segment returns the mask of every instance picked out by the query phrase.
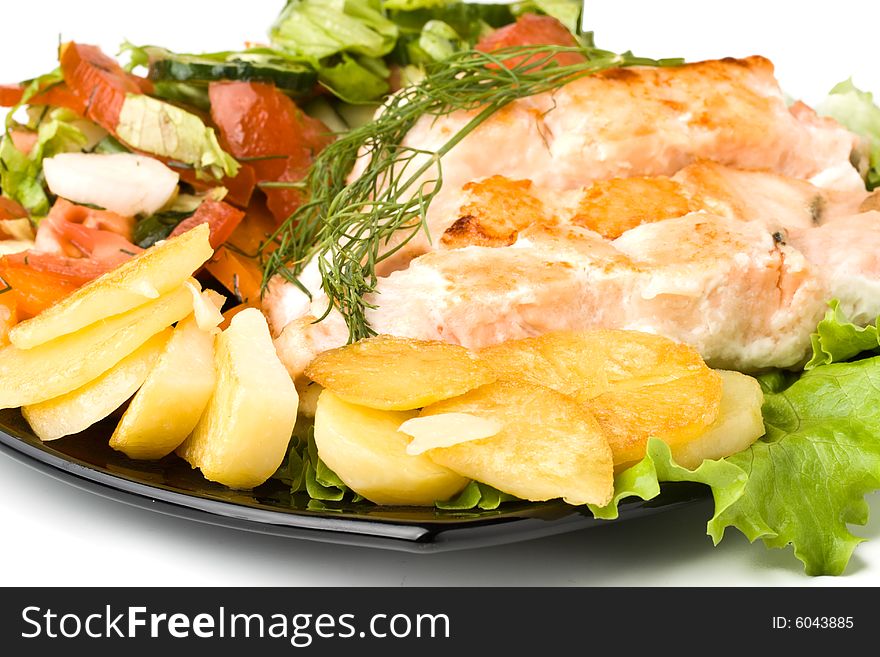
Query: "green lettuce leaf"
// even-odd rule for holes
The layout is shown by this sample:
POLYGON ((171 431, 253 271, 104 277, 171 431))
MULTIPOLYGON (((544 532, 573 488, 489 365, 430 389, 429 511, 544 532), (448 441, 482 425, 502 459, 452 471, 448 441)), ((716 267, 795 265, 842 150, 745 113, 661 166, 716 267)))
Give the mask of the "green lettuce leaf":
POLYGON ((747 474, 738 466, 722 459, 717 461, 706 460, 695 470, 689 470, 678 465, 673 460, 668 445, 659 439, 651 438, 648 443, 645 459, 617 474, 614 481, 614 495, 611 502, 603 507, 588 505, 595 518, 611 520, 619 516, 619 503, 627 498, 634 497, 649 500, 660 494, 660 482, 696 482, 710 486, 715 502, 715 517, 731 506, 745 490, 747 474))
POLYGON ((270 35, 273 45, 293 55, 318 59, 345 52, 374 57, 382 57, 393 49, 398 36, 397 25, 385 17, 378 3, 367 0, 290 0, 270 30, 270 35))
POLYGON ((419 36, 417 44, 427 57, 435 61, 443 60, 461 49, 463 45, 462 39, 452 27, 443 21, 435 20, 430 20, 424 26, 419 36))
POLYGON ((880 108, 874 101, 872 93, 859 90, 849 78, 834 87, 827 98, 816 108, 820 114, 833 117, 847 128, 861 137, 867 157, 867 165, 863 172, 868 190, 873 190, 880 185, 880 108))
POLYGON ((385 10, 396 10, 409 11, 421 9, 429 9, 439 7, 443 7, 462 1, 460 0, 383 0, 382 5, 385 10))
POLYGON ((333 92, 338 97, 349 103, 365 103, 380 97, 388 92, 390 88, 387 81, 387 73, 382 75, 369 65, 370 59, 366 58, 357 59, 343 54, 338 63, 319 67, 318 72, 320 84, 333 92))
POLYGON ((717 511, 709 526, 709 533, 716 544, 722 539, 726 527, 736 527, 752 541, 761 538, 767 547, 778 548, 792 545, 796 557, 803 562, 807 574, 842 574, 855 547, 862 540, 849 531, 847 524, 864 525, 869 517, 864 496, 880 487, 880 357, 816 367, 779 392, 765 395, 764 413, 767 435, 747 450, 724 460, 742 469, 749 477, 745 488, 733 503, 717 511))
POLYGON ((458 511, 475 509, 488 510, 496 510, 503 502, 519 500, 514 496, 504 493, 490 486, 472 480, 457 496, 449 500, 435 502, 436 508, 444 510, 454 510, 458 511))
POLYGON ((349 489, 335 473, 319 458, 314 437, 314 428, 310 426, 303 436, 294 436, 286 460, 273 477, 290 486, 292 493, 305 493, 313 500, 327 502, 336 502, 347 498, 352 502, 365 501, 363 497, 349 489))
POLYGON ((205 125, 199 117, 176 106, 141 94, 128 94, 121 108, 116 134, 121 140, 135 149, 193 166, 201 177, 208 175, 218 179, 225 175, 233 178, 239 170, 239 164, 220 147, 215 131, 205 125))
POLYGON ((56 109, 48 112, 38 124, 36 143, 27 155, 16 149, 9 134, 5 134, 0 141, 0 188, 6 196, 15 200, 28 210, 32 216, 45 216, 49 210, 49 199, 45 189, 42 173, 42 160, 60 153, 80 151, 86 144, 87 139, 83 132, 72 123, 78 118, 68 110, 56 109))
POLYGON ((853 324, 841 311, 839 301, 835 299, 829 302, 830 309, 819 323, 816 332, 811 337, 813 354, 805 369, 810 370, 818 366, 848 360, 863 352, 872 351, 880 348, 880 334, 877 323, 863 327, 853 324))

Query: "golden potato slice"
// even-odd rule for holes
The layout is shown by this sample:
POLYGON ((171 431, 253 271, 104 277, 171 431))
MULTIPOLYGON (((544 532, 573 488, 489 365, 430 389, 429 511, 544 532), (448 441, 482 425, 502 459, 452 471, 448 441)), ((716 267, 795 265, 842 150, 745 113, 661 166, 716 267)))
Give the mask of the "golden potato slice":
POLYGON ((528 380, 570 395, 577 392, 583 398, 594 397, 611 389, 634 388, 670 381, 692 373, 703 372, 708 369, 697 351, 687 346, 659 336, 633 331, 617 330, 554 331, 538 337, 509 341, 480 351, 478 356, 487 361, 501 379, 528 380))
POLYGON ((192 294, 186 287, 181 287, 137 308, 27 350, 23 350, 11 345, 0 349, 0 408, 11 408, 36 404, 63 395, 84 385, 104 373, 155 335, 192 312, 192 294))
POLYGON ((462 475, 523 499, 538 501, 561 498, 574 505, 590 503, 604 506, 611 498, 613 489, 613 470, 611 450, 599 424, 580 404, 559 392, 540 386, 509 381, 489 384, 457 397, 424 408, 420 416, 448 413, 464 413, 495 420, 504 426, 500 432, 491 437, 429 450, 426 454, 434 461, 462 475))
POLYGON ((298 396, 293 382, 276 354, 265 319, 259 310, 251 308, 238 313, 232 320, 229 327, 216 338, 214 360, 218 378, 214 392, 193 432, 177 449, 177 453, 210 480, 235 488, 250 488, 265 482, 277 470, 286 454, 297 416, 298 396))
POLYGON ((204 224, 149 249, 102 276, 88 283, 40 314, 17 325, 10 331, 9 338, 12 344, 20 349, 30 349, 62 336, 70 334, 103 319, 131 310, 178 288, 214 253, 209 242, 209 228, 204 224))
POLYGON ((22 413, 38 437, 45 442, 80 432, 108 416, 126 402, 143 383, 171 334, 171 329, 166 329, 153 337, 102 375, 79 388, 63 395, 38 404, 22 407, 22 413))
POLYGON ((305 370, 306 376, 350 403, 383 410, 412 410, 461 394, 494 380, 495 376, 490 368, 471 352, 459 346, 435 341, 426 341, 390 336, 379 336, 362 340, 357 343, 322 353, 305 370))
POLYGON ((674 447, 699 435, 716 420, 721 397, 721 378, 703 362, 698 352, 692 348, 663 337, 633 331, 613 330, 548 333, 538 337, 504 343, 481 351, 479 356, 490 364, 500 379, 525 381, 552 388, 581 402, 591 411, 607 435, 616 466, 622 466, 643 458, 648 436, 658 437, 674 447))
POLYGON ((721 377, 723 388, 718 417, 705 431, 691 440, 674 446, 671 450, 672 456, 677 463, 689 469, 695 469, 706 459, 719 459, 745 450, 765 433, 762 411, 763 394, 759 383, 753 378, 738 372, 716 370, 721 377))
POLYGON ((198 422, 214 390, 217 378, 214 362, 214 335, 199 328, 196 317, 192 315, 177 325, 154 367, 150 370, 142 387, 137 391, 110 439, 110 446, 134 459, 159 459, 172 452, 190 435, 198 422))
POLYGON ((410 438, 397 430, 403 422, 417 415, 417 411, 384 411, 348 403, 329 390, 324 390, 319 396, 315 419, 315 440, 319 456, 340 478, 350 488, 376 504, 430 506, 436 501, 449 499, 462 490, 468 483, 467 479, 436 463, 424 455, 413 456, 406 453, 410 438))
POLYGON ((575 394, 574 398, 583 403, 593 414, 606 434, 613 453, 615 466, 624 467, 644 458, 648 437, 657 437, 673 447, 697 437, 713 423, 718 415, 721 393, 720 377, 707 367, 707 372, 685 376, 669 382, 635 388, 613 389, 596 397, 585 399, 575 394))

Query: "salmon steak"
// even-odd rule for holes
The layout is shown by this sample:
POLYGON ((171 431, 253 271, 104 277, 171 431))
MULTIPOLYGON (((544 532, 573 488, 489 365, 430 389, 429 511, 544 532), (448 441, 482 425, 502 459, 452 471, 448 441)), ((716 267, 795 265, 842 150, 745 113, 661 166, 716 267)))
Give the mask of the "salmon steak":
MULTIPOLYGON (((856 322, 872 321, 880 312, 880 204, 867 190, 851 159, 859 139, 832 119, 822 118, 802 102, 787 106, 768 59, 754 57, 702 62, 675 67, 615 69, 575 80, 553 92, 519 99, 495 113, 442 158, 443 184, 424 216, 427 229, 381 264, 376 290, 366 298, 368 323, 376 333, 445 341, 474 349, 557 330, 616 328, 659 334, 696 347, 711 366, 747 371, 802 366, 810 350, 810 335, 833 297, 856 322)), ((322 293, 317 260, 303 270, 299 281, 311 294, 277 276, 270 283, 263 305, 276 339, 276 349, 295 378, 317 354, 348 342, 346 321, 322 293)), ((431 154, 468 122, 474 112, 455 112, 443 117, 421 117, 406 137, 405 144, 431 154)), ((350 177, 356 178, 365 165, 359 160, 350 177)))

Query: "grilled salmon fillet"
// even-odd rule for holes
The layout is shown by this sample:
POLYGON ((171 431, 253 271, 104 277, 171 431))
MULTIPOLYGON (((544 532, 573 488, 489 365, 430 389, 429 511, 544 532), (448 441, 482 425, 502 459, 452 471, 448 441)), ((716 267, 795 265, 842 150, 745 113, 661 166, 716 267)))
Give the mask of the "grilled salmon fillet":
MULTIPOLYGON (((752 371, 768 367, 791 367, 804 361, 810 346, 810 335, 831 297, 840 298, 843 310, 864 322, 880 314, 880 212, 868 209, 876 202, 873 195, 823 190, 810 183, 769 172, 737 170, 710 162, 696 162, 670 177, 639 177, 601 181, 581 190, 555 194, 526 180, 514 181, 498 176, 467 184, 461 191, 459 211, 446 218, 449 226, 436 249, 412 260, 408 267, 380 278, 377 293, 369 298, 368 321, 377 332, 427 339, 440 339, 475 348, 559 329, 624 328, 660 334, 694 345, 713 366, 752 371)), ((295 376, 318 352, 346 343, 348 330, 336 312, 314 325, 314 317, 323 315, 327 301, 319 292, 311 301, 292 286, 282 284, 272 289, 265 305, 279 336, 278 349, 295 376)), ((315 265, 303 277, 318 289, 315 265)))
MULTIPOLYGON (((880 286, 863 285, 880 267, 873 255, 880 246, 880 214, 849 159, 858 139, 832 120, 820 118, 804 104, 787 107, 768 60, 753 57, 696 63, 674 68, 637 68, 609 71, 571 82, 555 92, 521 99, 504 108, 463 139, 442 161, 444 184, 428 210, 426 220, 432 240, 422 235, 384 263, 366 318, 376 332, 452 342, 476 348, 557 329, 626 328, 660 334, 694 345, 711 365, 748 371, 799 365, 808 354, 811 332, 833 295, 864 318, 880 312, 880 286), (857 258, 847 254, 863 245, 872 252, 857 258)), ((274 332, 279 353, 295 377, 318 352, 346 343, 349 331, 335 309, 326 316, 327 300, 321 291, 317 262, 308 264, 299 281, 314 293, 311 299, 291 285, 274 279, 263 304, 274 332)), ((444 117, 423 117, 406 137, 406 144, 430 152, 440 147, 469 120, 471 113, 456 112, 444 117)))
MULTIPOLYGON (((427 224, 433 227, 465 184, 498 174, 512 180, 529 180, 536 186, 553 190, 581 189, 597 181, 638 176, 672 175, 695 160, 704 159, 737 168, 766 170, 813 182, 821 188, 857 191, 863 183, 849 159, 858 139, 832 119, 820 117, 802 102, 789 108, 774 76, 773 63, 760 56, 740 59, 711 60, 674 67, 636 67, 610 70, 575 80, 557 90, 514 101, 484 122, 441 159, 444 184, 428 211, 427 224)), ((458 111, 442 117, 423 116, 404 139, 404 145, 432 153, 441 147, 472 118, 475 112, 458 111)), ((381 275, 406 266, 408 260, 431 249, 428 237, 422 236, 409 242, 400 253, 380 265, 381 275)), ((420 179, 423 184, 436 179, 437 168, 432 168, 420 179)), ((367 159, 363 157, 350 175, 358 177, 367 159)), ((409 190, 413 194, 420 185, 415 183, 409 190)), ((423 158, 408 165, 413 170, 423 158)))

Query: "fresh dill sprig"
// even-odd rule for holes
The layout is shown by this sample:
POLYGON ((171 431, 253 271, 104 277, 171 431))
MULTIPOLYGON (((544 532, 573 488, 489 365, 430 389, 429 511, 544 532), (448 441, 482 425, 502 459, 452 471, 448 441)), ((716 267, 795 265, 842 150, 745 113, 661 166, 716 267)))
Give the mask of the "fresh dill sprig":
POLYGON ((497 111, 516 99, 551 91, 575 79, 613 68, 638 65, 679 65, 682 60, 654 60, 596 49, 558 46, 516 46, 489 53, 464 50, 428 67, 424 79, 389 98, 377 120, 346 133, 317 156, 305 180, 299 183, 308 200, 290 216, 270 239, 278 247, 264 259, 264 287, 272 276, 279 274, 309 292, 297 279, 305 264, 317 256, 322 285, 329 302, 323 318, 335 307, 345 319, 352 342, 375 334, 367 322, 366 311, 372 306, 363 298, 377 288, 376 265, 397 252, 421 230, 426 230, 426 209, 443 185, 441 158, 497 111), (421 116, 444 116, 455 111, 474 112, 469 121, 435 152, 404 145, 404 138, 421 116), (559 66, 556 56, 572 52, 585 54, 587 61, 559 66), (347 178, 360 157, 363 171, 349 184, 347 178))

